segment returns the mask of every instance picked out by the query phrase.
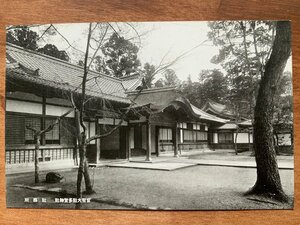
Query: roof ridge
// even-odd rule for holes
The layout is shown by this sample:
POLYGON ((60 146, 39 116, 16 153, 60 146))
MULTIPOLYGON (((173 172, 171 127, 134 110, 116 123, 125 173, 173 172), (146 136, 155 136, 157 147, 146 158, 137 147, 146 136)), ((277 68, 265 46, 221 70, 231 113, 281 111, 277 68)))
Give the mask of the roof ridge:
MULTIPOLYGON (((46 58, 49 60, 54 61, 59 64, 70 68, 79 70, 83 70, 83 68, 81 66, 56 58, 52 56, 47 55, 33 50, 23 48, 23 47, 7 42, 6 44, 6 48, 8 46, 22 51, 25 52, 41 57, 46 58)), ((122 81, 122 79, 115 77, 110 76, 96 71, 92 70, 89 69, 89 72, 102 76, 109 79, 114 80, 121 83, 122 81)), ((13 49, 12 51, 14 51, 13 49)))
POLYGON ((209 98, 207 102, 210 104, 211 103, 223 106, 227 106, 225 105, 220 103, 213 100, 209 98))
MULTIPOLYGON (((176 86, 168 86, 164 87, 157 87, 153 88, 143 89, 141 93, 146 92, 161 91, 163 91, 176 90, 176 86)), ((134 90, 132 91, 128 91, 125 93, 130 94, 137 92, 138 91, 134 90)))
POLYGON ((217 119, 222 121, 225 122, 226 120, 215 115, 213 115, 199 108, 191 103, 190 103, 192 107, 197 108, 195 109, 199 110, 204 114, 208 116, 210 116, 217 119))
POLYGON ((124 81, 128 79, 129 80, 133 79, 137 77, 142 77, 142 75, 138 73, 136 74, 131 74, 133 75, 124 76, 117 79, 121 79, 119 80, 124 81))

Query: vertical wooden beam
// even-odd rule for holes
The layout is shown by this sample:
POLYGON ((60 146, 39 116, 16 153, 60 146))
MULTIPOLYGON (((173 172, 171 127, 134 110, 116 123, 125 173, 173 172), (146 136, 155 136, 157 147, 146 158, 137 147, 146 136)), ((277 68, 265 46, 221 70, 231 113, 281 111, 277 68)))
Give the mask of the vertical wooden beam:
MULTIPOLYGON (((46 128, 46 124, 45 120, 46 122, 45 116, 46 118, 46 98, 44 95, 42 98, 42 111, 41 126, 41 130, 43 130, 46 128)), ((45 139, 46 133, 45 133, 41 135, 41 145, 46 145, 46 137, 45 139)), ((41 155, 43 163, 45 161, 44 159, 45 155, 44 157, 44 153, 45 152, 41 151, 41 155)))
POLYGON ((129 122, 128 120, 128 124, 126 132, 126 157, 129 161, 131 158, 131 142, 130 144, 131 140, 131 127, 129 123, 129 122))
MULTIPOLYGON (((98 164, 100 160, 101 143, 101 140, 98 138, 97 140, 96 138, 96 164, 98 164)), ((96 128, 95 132, 96 134, 100 134, 100 126, 98 122, 98 117, 95 122, 95 130, 96 128)))
POLYGON ((174 150, 174 157, 179 157, 178 150, 178 140, 179 134, 178 136, 179 129, 177 128, 177 124, 175 124, 175 127, 173 129, 173 134, 174 150))
POLYGON ((149 117, 147 117, 146 130, 146 134, 147 140, 146 140, 147 142, 146 161, 150 161, 152 160, 151 157, 151 127, 149 119, 149 117))
POLYGON ((160 144, 159 135, 159 127, 155 126, 155 131, 156 139, 155 137, 156 151, 156 156, 158 157, 160 154, 160 149, 159 142, 160 144))

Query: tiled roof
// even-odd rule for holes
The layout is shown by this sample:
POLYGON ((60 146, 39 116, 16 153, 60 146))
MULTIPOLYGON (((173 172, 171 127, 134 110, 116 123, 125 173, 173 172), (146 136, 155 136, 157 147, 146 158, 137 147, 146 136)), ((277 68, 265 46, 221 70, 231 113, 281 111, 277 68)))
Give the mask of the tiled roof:
POLYGON ((237 129, 238 128, 236 124, 232 123, 227 123, 225 124, 220 126, 215 129, 217 129, 221 130, 228 129, 237 129))
POLYGON ((232 122, 228 122, 225 124, 215 128, 220 130, 224 129, 236 129, 238 128, 238 124, 240 128, 244 127, 242 128, 251 127, 252 125, 252 124, 250 120, 247 120, 243 121, 237 124, 232 122))
POLYGON ((135 91, 137 87, 141 85, 142 83, 142 77, 138 74, 136 75, 128 76, 120 78, 122 82, 122 84, 124 88, 127 91, 125 92, 130 91, 135 91))
POLYGON ((251 120, 245 120, 241 122, 240 121, 239 125, 244 126, 252 126, 252 124, 251 120))
POLYGON ((210 111, 213 113, 214 113, 221 116, 222 115, 226 117, 234 117, 234 113, 230 110, 229 110, 227 106, 213 101, 209 99, 206 103, 202 109, 207 112, 210 111))
MULTIPOLYGON (((212 115, 198 108, 190 103, 189 100, 182 96, 177 92, 175 87, 163 87, 161 88, 151 88, 143 90, 142 91, 135 100, 134 108, 150 107, 153 111, 161 112, 165 109, 172 105, 179 103, 181 107, 183 107, 196 119, 201 119, 214 122, 223 123, 229 122, 228 120, 212 115)), ((130 97, 136 95, 137 91, 127 92, 130 97)))
POLYGON ((210 114, 202 110, 191 104, 190 104, 192 108, 192 109, 196 114, 200 116, 201 119, 206 119, 206 120, 218 122, 223 123, 227 122, 228 120, 223 119, 216 116, 210 114))
MULTIPOLYGON (((69 90, 73 90, 79 87, 82 81, 83 72, 83 68, 79 66, 39 53, 30 50, 26 50, 20 47, 7 43, 6 47, 7 59, 14 59, 13 64, 17 63, 21 66, 33 71, 37 71, 37 77, 20 71, 20 69, 14 68, 9 75, 35 83, 42 83, 59 88, 63 88, 69 90)), ((112 77, 93 71, 88 71, 88 81, 86 85, 87 93, 89 95, 114 101, 126 103, 130 103, 125 92, 129 88, 137 84, 140 79, 138 76, 120 79, 112 77)))

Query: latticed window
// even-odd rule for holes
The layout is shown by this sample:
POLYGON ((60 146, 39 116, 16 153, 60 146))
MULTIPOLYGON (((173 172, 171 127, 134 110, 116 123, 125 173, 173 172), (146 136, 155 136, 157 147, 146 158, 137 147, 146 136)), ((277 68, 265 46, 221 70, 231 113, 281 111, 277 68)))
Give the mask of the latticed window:
POLYGON ((219 142, 220 143, 233 143, 233 136, 232 132, 220 132, 219 134, 218 132, 219 142))
POLYGON ((187 126, 183 127, 184 126, 180 125, 184 123, 179 123, 178 127, 181 129, 181 133, 183 136, 183 141, 186 142, 200 142, 207 141, 207 132, 205 127, 206 127, 205 125, 198 123, 186 123, 187 126))
POLYGON ((172 133, 172 129, 170 128, 160 128, 159 133, 159 140, 162 142, 172 142, 173 140, 172 133))
POLYGON ((183 137, 184 141, 191 142, 203 141, 207 141, 207 132, 198 131, 194 130, 183 130, 183 137))

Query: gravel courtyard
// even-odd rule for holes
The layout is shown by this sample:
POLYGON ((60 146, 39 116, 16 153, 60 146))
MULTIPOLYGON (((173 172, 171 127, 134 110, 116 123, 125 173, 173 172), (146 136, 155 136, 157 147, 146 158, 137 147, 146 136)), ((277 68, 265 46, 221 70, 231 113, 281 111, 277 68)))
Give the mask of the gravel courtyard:
MULTIPOLYGON (((203 166, 199 165, 172 171, 165 171, 127 168, 113 168, 107 167, 91 168, 90 173, 95 192, 97 193, 90 197, 100 200, 104 200, 107 202, 122 202, 127 204, 113 205, 94 202, 84 208, 103 209, 135 209, 128 206, 131 204, 146 206, 151 209, 199 210, 242 209, 265 209, 270 208, 277 209, 293 207, 294 182, 294 174, 293 170, 280 170, 281 178, 284 190, 291 198, 290 204, 282 204, 274 202, 263 201, 259 201, 254 197, 246 197, 242 195, 255 184, 256 176, 256 168, 239 168, 215 166, 203 166)), ((53 194, 42 193, 38 191, 33 191, 18 187, 12 187, 16 184, 20 184, 34 186, 33 172, 32 174, 7 175, 7 207, 43 207, 74 208, 74 204, 50 205, 45 203, 33 204, 24 203, 24 197, 45 196, 50 198, 54 198, 53 194)), ((76 193, 76 187, 77 169, 67 171, 61 171, 66 180, 58 184, 48 184, 42 183, 38 186, 59 187, 65 190, 69 193, 76 193)), ((45 171, 41 175, 42 181, 45 177, 45 171)))

